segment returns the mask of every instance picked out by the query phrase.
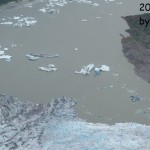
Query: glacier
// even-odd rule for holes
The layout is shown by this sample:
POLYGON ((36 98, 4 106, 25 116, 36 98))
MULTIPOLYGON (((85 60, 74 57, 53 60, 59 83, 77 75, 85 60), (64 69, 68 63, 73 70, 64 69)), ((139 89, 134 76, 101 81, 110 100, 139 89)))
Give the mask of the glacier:
POLYGON ((8 150, 12 149, 23 150, 114 150, 150 150, 150 126, 134 123, 117 123, 113 125, 109 125, 105 124, 97 123, 96 124, 87 122, 84 120, 80 119, 74 109, 74 107, 77 102, 77 100, 64 97, 53 100, 47 104, 34 104, 30 102, 24 102, 19 99, 1 93, 0 98, 0 150, 8 150))

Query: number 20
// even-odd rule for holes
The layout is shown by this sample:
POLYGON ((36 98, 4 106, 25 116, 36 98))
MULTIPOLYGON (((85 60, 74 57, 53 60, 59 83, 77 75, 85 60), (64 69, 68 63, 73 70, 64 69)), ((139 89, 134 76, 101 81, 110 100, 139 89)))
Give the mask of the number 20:
POLYGON ((150 11, 150 3, 145 3, 147 4, 142 3, 140 4, 141 8, 140 6, 140 11, 146 11, 144 10, 149 11, 150 11))

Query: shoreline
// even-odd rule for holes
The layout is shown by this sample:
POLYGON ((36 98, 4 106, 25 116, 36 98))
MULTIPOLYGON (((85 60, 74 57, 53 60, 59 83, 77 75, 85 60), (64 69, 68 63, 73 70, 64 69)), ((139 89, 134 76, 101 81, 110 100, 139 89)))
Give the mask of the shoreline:
POLYGON ((144 26, 139 25, 139 17, 141 16, 144 18, 150 18, 150 14, 141 14, 143 15, 139 15, 122 17, 127 23, 128 24, 130 29, 129 29, 125 31, 131 35, 127 37, 123 37, 121 43, 122 43, 124 56, 128 59, 128 61, 134 65, 134 70, 136 74, 137 75, 141 78, 150 83, 150 43, 150 27, 149 25, 146 29, 144 26))

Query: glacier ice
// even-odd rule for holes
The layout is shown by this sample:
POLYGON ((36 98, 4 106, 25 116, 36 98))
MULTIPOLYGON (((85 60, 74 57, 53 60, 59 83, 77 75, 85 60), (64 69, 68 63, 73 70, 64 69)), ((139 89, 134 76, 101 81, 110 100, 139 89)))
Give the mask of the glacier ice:
POLYGON ((24 102, 14 97, 0 94, 0 149, 3 150, 17 149, 18 150, 82 150, 140 150, 150 150, 150 126, 134 123, 117 123, 113 125, 110 125, 98 123, 95 124, 86 122, 78 117, 73 107, 78 102, 74 99, 64 98, 66 97, 56 99, 47 104, 34 104, 30 102, 24 102))

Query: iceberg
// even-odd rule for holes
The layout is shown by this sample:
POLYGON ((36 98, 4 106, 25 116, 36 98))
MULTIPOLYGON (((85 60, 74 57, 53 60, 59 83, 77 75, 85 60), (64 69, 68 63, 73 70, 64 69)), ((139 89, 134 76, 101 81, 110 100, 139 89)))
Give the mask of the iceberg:
POLYGON ((86 66, 82 66, 81 70, 79 71, 75 71, 75 75, 76 74, 89 75, 91 70, 94 68, 94 64, 90 64, 86 66))
POLYGON ((46 72, 57 71, 57 69, 54 64, 50 64, 46 67, 38 67, 39 70, 46 71, 46 72))

